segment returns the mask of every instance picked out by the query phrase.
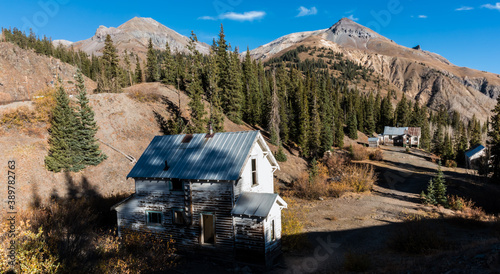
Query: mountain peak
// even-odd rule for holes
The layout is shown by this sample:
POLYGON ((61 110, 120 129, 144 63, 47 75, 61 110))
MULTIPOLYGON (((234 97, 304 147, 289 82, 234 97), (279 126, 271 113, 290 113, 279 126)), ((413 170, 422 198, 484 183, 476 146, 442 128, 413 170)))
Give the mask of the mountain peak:
POLYGON ((149 29, 154 28, 158 28, 163 25, 161 24, 157 21, 152 18, 144 17, 135 17, 124 23, 117 28, 122 29, 129 29, 144 30, 144 28, 149 29))
POLYGON ((326 39, 328 40, 344 46, 349 46, 360 49, 366 49, 369 41, 373 39, 380 39, 389 40, 368 28, 361 25, 348 18, 343 18, 336 23, 326 31, 326 39))

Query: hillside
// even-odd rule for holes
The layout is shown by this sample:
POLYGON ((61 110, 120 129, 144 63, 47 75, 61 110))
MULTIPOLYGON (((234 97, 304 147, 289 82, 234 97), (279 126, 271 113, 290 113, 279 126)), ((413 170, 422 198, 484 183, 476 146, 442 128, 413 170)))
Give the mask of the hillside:
MULTIPOLYGON (((321 48, 331 50, 335 53, 341 53, 350 60, 368 69, 373 69, 374 73, 390 83, 391 88, 395 87, 399 92, 403 92, 408 96, 434 109, 443 104, 451 110, 456 110, 469 119, 475 114, 480 120, 486 120, 495 104, 495 100, 500 94, 500 75, 455 66, 440 55, 419 49, 412 49, 401 46, 377 33, 348 19, 344 18, 328 29, 310 32, 299 33, 287 35, 251 51, 253 58, 267 60, 282 55, 288 51, 301 46, 321 48)), ((306 54, 304 59, 312 58, 306 54)), ((315 58, 322 58, 316 55, 315 58)))
MULTIPOLYGON (((95 94, 89 96, 90 103, 94 110, 96 120, 100 128, 97 134, 99 139, 125 153, 138 159, 153 137, 161 134, 153 110, 167 117, 170 113, 165 109, 169 103, 178 106, 178 92, 171 87, 162 85, 158 83, 136 85, 126 89, 122 94, 95 94)), ((48 150, 46 124, 29 124, 21 128, 4 126, 0 127, 0 149, 5 160, 12 159, 16 160, 17 170, 18 202, 24 207, 30 204, 33 200, 33 196, 37 195, 44 199, 54 194, 65 195, 70 188, 70 183, 64 173, 55 174, 44 169, 44 158, 48 150)), ((87 183, 102 195, 108 195, 120 193, 129 193, 134 191, 133 179, 127 180, 126 176, 133 166, 131 162, 121 154, 101 143, 100 148, 110 157, 97 167, 90 167, 78 173, 73 176, 73 183, 79 184, 84 177, 87 183)), ((287 153, 289 160, 281 165, 281 171, 276 171, 277 179, 288 182, 298 175, 306 166, 306 161, 287 153)), ((235 124, 225 118, 225 131, 233 131, 252 130, 248 126, 235 124)), ((0 106, 0 114, 22 107, 34 108, 30 101, 14 105, 0 106)), ((188 96, 181 92, 181 106, 184 115, 187 111, 188 96)), ((271 149, 276 150, 274 146, 270 145, 271 149)), ((5 166, 1 169, 6 172, 5 166)))
MULTIPOLYGON (((32 98, 37 92, 49 86, 56 82, 58 77, 62 79, 65 87, 71 92, 73 85, 73 76, 76 72, 76 68, 57 59, 37 54, 32 50, 25 50, 11 43, 5 42, 0 42, 0 102, 15 100, 23 100, 32 98)), ((85 76, 86 85, 89 91, 96 88, 95 82, 85 76)))
MULTIPOLYGON (((101 55, 105 39, 109 33, 120 55, 125 50, 139 54, 142 58, 147 50, 149 39, 151 39, 155 49, 164 49, 167 41, 172 51, 187 52, 187 46, 189 42, 189 38, 180 34, 173 30, 163 25, 151 18, 146 18, 134 17, 134 18, 117 27, 110 27, 100 26, 93 37, 82 41, 76 42, 71 44, 75 49, 79 49, 89 54, 101 55)), ((209 51, 209 47, 206 43, 197 42, 197 50, 206 55, 209 51)))

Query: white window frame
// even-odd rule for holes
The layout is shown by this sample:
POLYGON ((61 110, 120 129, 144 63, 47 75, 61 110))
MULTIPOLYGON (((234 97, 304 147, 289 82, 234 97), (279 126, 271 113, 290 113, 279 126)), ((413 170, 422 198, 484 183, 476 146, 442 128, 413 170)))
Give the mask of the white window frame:
POLYGON ((250 163, 251 173, 251 186, 254 187, 255 187, 259 185, 258 174, 258 164, 257 157, 252 155, 250 163), (254 160, 255 162, 255 171, 254 168, 254 160), (254 177, 255 175, 255 179, 254 177))

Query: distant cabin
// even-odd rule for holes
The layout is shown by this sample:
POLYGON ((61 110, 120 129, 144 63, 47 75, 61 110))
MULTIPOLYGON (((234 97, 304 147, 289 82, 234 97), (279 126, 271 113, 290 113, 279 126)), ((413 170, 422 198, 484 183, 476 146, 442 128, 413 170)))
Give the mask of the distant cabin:
POLYGON ((381 140, 377 137, 371 137, 373 138, 368 138, 369 147, 371 147, 375 148, 379 147, 380 141, 381 140))
POLYGON ((482 145, 476 145, 469 150, 465 152, 465 156, 467 168, 474 169, 478 169, 481 158, 486 156, 486 148, 482 145))
POLYGON ((414 147, 420 147, 421 131, 421 127, 393 127, 385 126, 383 136, 383 145, 389 145, 407 147, 405 146, 414 147))
POLYGON ((125 200, 113 207, 117 213, 119 236, 130 231, 151 231, 161 237, 168 238, 170 234, 179 249, 189 249, 208 254, 250 263, 270 265, 281 252, 281 210, 288 205, 279 195, 274 193, 273 174, 280 167, 259 131, 246 131, 209 134, 189 134, 165 136, 155 136, 127 177, 135 179, 135 193, 125 200))

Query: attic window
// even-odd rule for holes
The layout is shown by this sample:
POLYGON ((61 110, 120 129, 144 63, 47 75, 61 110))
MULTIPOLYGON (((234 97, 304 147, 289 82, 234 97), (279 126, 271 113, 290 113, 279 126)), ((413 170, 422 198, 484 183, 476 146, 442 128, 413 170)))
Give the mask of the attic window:
POLYGON ((170 184, 170 191, 183 191, 183 185, 180 179, 174 178, 175 179, 171 179, 170 184))
POLYGON ((253 158, 252 160, 251 158, 252 177, 252 186, 256 186, 258 185, 257 174, 257 159, 253 158))
POLYGON ((186 134, 182 140, 181 143, 188 143, 193 139, 193 135, 191 134, 186 134))

